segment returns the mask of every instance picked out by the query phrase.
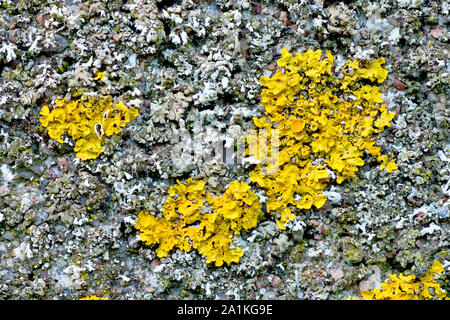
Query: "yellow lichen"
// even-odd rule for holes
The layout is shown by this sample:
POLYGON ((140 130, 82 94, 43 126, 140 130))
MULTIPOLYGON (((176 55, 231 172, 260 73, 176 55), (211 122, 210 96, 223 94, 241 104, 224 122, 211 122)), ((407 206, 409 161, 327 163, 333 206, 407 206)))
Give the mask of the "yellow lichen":
POLYGON ((282 58, 276 62, 284 70, 279 70, 270 78, 261 75, 260 81, 264 88, 261 94, 261 103, 265 110, 266 116, 253 119, 256 127, 260 128, 259 134, 253 134, 247 137, 248 147, 246 154, 258 159, 259 163, 250 174, 250 179, 266 190, 268 197, 266 210, 278 212, 279 216, 277 223, 281 229, 285 229, 285 223, 296 217, 291 210, 293 206, 299 209, 320 208, 326 201, 323 191, 330 182, 330 171, 332 171, 337 183, 341 183, 354 177, 359 168, 364 165, 364 154, 374 155, 381 164, 379 169, 389 172, 397 169, 395 161, 381 154, 381 149, 375 145, 373 134, 383 131, 385 127, 389 127, 394 114, 388 112, 382 100, 380 91, 376 84, 383 82, 386 78, 388 71, 380 66, 385 62, 383 58, 365 64, 357 60, 349 61, 342 69, 343 74, 340 78, 333 70, 334 58, 328 50, 323 60, 321 50, 308 50, 305 54, 297 53, 295 57, 284 48, 281 52, 282 58))
MULTIPOLYGON (((284 48, 277 63, 284 71, 279 70, 270 78, 262 76, 260 80, 264 88, 261 95, 261 102, 267 116, 253 119, 255 126, 260 130, 247 137, 248 147, 246 154, 258 159, 259 163, 250 174, 250 179, 266 191, 268 198, 266 202, 267 210, 278 212, 277 226, 285 230, 285 224, 295 218, 293 208, 303 209, 320 208, 326 203, 326 197, 323 193, 333 175, 338 183, 351 179, 364 163, 364 153, 377 157, 381 169, 390 172, 397 169, 394 158, 390 160, 376 145, 372 135, 382 131, 389 126, 394 114, 388 112, 378 87, 367 83, 381 83, 386 79, 387 71, 381 67, 385 59, 380 59, 364 64, 358 60, 350 61, 342 68, 343 75, 339 78, 333 73, 334 58, 329 51, 323 60, 321 50, 309 50, 303 55, 299 53, 294 57, 284 48)), ((186 185, 180 182, 169 188, 169 194, 160 217, 140 211, 135 227, 139 230, 142 241, 148 245, 160 244, 156 250, 158 257, 164 257, 175 248, 189 252, 193 247, 206 256, 206 263, 215 262, 216 266, 238 261, 243 254, 241 248, 232 248, 233 236, 239 234, 241 230, 255 227, 263 215, 258 197, 251 191, 247 183, 232 181, 224 194, 216 198, 206 193, 204 181, 188 179, 186 185)))
POLYGON ((442 289, 436 279, 436 276, 443 272, 443 266, 439 261, 435 260, 429 270, 421 277, 417 279, 415 275, 404 276, 403 274, 398 275, 390 274, 388 280, 381 284, 381 288, 376 288, 370 291, 361 291, 361 295, 364 300, 409 300, 444 299, 446 296, 446 291, 442 289))
POLYGON ((207 263, 215 262, 215 266, 220 266, 224 263, 238 262, 244 252, 238 247, 232 248, 233 237, 239 234, 244 229, 249 229, 255 227, 263 213, 257 196, 250 190, 250 186, 244 182, 234 181, 230 183, 224 194, 219 197, 215 198, 205 192, 205 185, 204 181, 188 178, 186 185, 177 180, 177 184, 169 188, 169 195, 163 208, 162 217, 157 217, 147 212, 140 212, 135 226, 140 232, 141 239, 146 245, 160 244, 156 250, 158 257, 165 257, 172 249, 176 248, 188 252, 193 248, 205 256, 207 263))
POLYGON ((55 100, 52 112, 47 105, 43 106, 40 112, 40 120, 42 126, 47 128, 49 136, 60 143, 64 143, 62 136, 66 134, 76 141, 74 149, 76 156, 82 160, 98 158, 99 154, 105 151, 102 145, 104 138, 120 132, 122 127, 138 116, 138 110, 127 107, 120 99, 118 103, 114 103, 112 97, 92 97, 87 100, 72 100, 67 102, 64 98, 55 100))
POLYGON ((96 73, 96 77, 93 78, 93 80, 103 80, 105 76, 103 72, 99 71, 96 73))
POLYGON ((90 295, 92 296, 88 296, 78 299, 81 300, 110 300, 106 297, 101 297, 94 295, 90 295))

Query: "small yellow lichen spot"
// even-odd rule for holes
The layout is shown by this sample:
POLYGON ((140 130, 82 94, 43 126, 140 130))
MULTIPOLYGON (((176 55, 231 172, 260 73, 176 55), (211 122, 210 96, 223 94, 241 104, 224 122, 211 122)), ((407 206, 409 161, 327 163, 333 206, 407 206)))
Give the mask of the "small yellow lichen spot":
POLYGON ((398 168, 395 162, 395 159, 393 159, 387 163, 386 166, 386 170, 389 174, 390 173, 393 171, 398 169, 398 168))
POLYGON ((99 71, 96 73, 96 77, 92 79, 95 80, 103 80, 105 76, 103 72, 99 71))
POLYGON ((91 295, 91 296, 84 297, 79 299, 80 300, 110 300, 106 297, 99 297, 95 295, 91 295))
POLYGON ((128 108, 120 99, 118 103, 114 103, 112 97, 106 96, 100 96, 96 97, 92 97, 87 100, 74 100, 67 102, 63 99, 55 100, 53 109, 51 112, 48 106, 43 106, 40 112, 41 118, 39 119, 43 127, 47 127, 49 136, 60 143, 64 143, 62 136, 68 134, 75 142, 74 152, 81 160, 94 159, 98 157, 106 149, 102 146, 105 138, 120 132, 123 127, 138 116, 138 110, 134 108, 128 108))

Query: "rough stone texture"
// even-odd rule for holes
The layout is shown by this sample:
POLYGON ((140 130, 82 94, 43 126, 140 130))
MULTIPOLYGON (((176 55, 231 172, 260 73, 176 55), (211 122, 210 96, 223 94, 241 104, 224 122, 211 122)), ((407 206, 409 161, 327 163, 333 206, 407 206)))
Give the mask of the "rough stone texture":
POLYGON ((116 299, 338 299, 357 296, 359 289, 373 289, 391 273, 423 274, 435 259, 444 263, 443 287, 449 291, 449 236, 450 158, 448 93, 448 5, 446 1, 423 0, 330 2, 317 0, 281 1, 214 0, 210 1, 160 1, 38 0, 18 1, 2 0, 0 9, 0 299, 75 299, 94 294, 116 299), (399 170, 389 174, 379 171, 376 161, 368 160, 352 183, 332 184, 329 202, 321 209, 302 212, 292 228, 280 231, 270 216, 256 228, 244 233, 235 242, 246 252, 239 263, 219 268, 205 264, 204 258, 195 252, 175 251, 165 258, 157 258, 153 248, 143 246, 133 225, 140 209, 160 212, 169 187, 176 179, 197 178, 207 180, 209 192, 221 193, 229 181, 246 178, 252 165, 229 165, 217 162, 208 146, 253 128, 251 117, 261 115, 259 76, 273 74, 282 47, 296 52, 312 49, 331 50, 338 64, 349 59, 385 58, 389 75, 382 87, 384 102, 396 115, 390 128, 377 137, 377 145, 396 155, 399 170), (75 157, 71 142, 60 144, 48 137, 38 120, 40 108, 75 91, 111 95, 139 108, 139 117, 106 143, 106 152, 93 161, 82 162, 75 157), (93 81, 98 70, 106 75, 103 81, 93 81))

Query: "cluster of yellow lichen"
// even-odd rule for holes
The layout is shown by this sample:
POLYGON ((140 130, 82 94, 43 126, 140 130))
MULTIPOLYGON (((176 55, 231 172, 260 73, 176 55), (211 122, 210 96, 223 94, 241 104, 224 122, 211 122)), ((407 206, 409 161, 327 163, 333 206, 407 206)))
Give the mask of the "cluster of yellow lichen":
POLYGON ((268 197, 266 210, 278 212, 279 216, 277 223, 279 228, 284 229, 286 223, 294 218, 290 205, 299 209, 320 208, 326 201, 323 191, 330 181, 332 171, 338 184, 354 177, 357 170, 364 165, 365 152, 376 157, 381 164, 380 170, 386 169, 387 173, 397 169, 394 159, 389 160, 388 156, 382 154, 372 135, 380 132, 389 126, 394 114, 388 112, 381 98, 381 94, 376 84, 382 82, 386 79, 388 71, 380 66, 385 62, 383 58, 364 64, 357 60, 349 61, 341 70, 341 74, 334 74, 334 58, 328 50, 324 59, 321 50, 308 50, 305 54, 297 53, 295 57, 283 48, 282 58, 277 61, 278 66, 285 70, 279 70, 270 78, 262 76, 260 80, 264 88, 261 95, 266 116, 252 119, 260 131, 247 137, 248 147, 246 154, 258 159, 259 163, 250 174, 250 179, 266 190, 268 197))
POLYGON ((168 197, 162 211, 162 217, 157 217, 147 212, 140 212, 135 226, 140 232, 141 240, 148 245, 160 244, 156 250, 158 257, 165 257, 172 249, 177 248, 187 252, 193 248, 206 257, 206 263, 215 262, 215 266, 220 266, 224 263, 238 262, 243 253, 239 247, 233 248, 232 243, 234 235, 239 235, 242 229, 249 229, 256 226, 259 218, 263 215, 258 197, 250 190, 250 186, 243 182, 235 181, 230 183, 224 194, 219 197, 215 198, 205 191, 205 183, 200 180, 194 180, 190 178, 185 185, 178 181, 176 185, 170 187, 168 197))
POLYGON ((76 141, 74 149, 76 156, 83 160, 97 158, 99 154, 105 151, 104 147, 102 146, 104 138, 120 132, 122 127, 138 116, 138 110, 127 107, 120 99, 118 103, 114 103, 112 97, 108 96, 101 96, 97 97, 92 97, 86 100, 72 100, 67 102, 64 98, 55 100, 52 112, 47 105, 42 108, 40 114, 41 116, 40 121, 42 125, 48 129, 48 133, 51 138, 55 139, 60 143, 64 143, 62 136, 66 134, 76 141))
POLYGON ((78 299, 81 300, 110 300, 106 297, 101 297, 94 295, 90 295, 92 296, 88 296, 78 299))
MULTIPOLYGON (((330 181, 330 171, 338 183, 353 178, 357 170, 363 165, 365 152, 376 157, 381 164, 380 169, 389 172, 397 168, 394 160, 383 154, 372 136, 389 126, 394 114, 388 113, 376 84, 385 81, 388 71, 381 67, 385 59, 363 64, 356 60, 350 61, 343 67, 340 76, 333 73, 334 59, 330 52, 322 60, 322 52, 309 50, 303 55, 299 53, 294 57, 284 48, 278 64, 284 71, 278 70, 272 78, 262 77, 262 104, 267 116, 252 119, 259 131, 247 137, 248 147, 246 154, 254 157, 260 161, 250 175, 250 180, 266 190, 268 198, 266 202, 267 210, 280 213, 277 224, 280 229, 286 229, 285 224, 294 218, 293 207, 300 209, 321 208, 327 200, 323 192, 330 181)), ((260 203, 247 184, 234 181, 221 197, 213 198, 205 192, 203 181, 189 179, 186 184, 179 183, 169 189, 169 195, 160 218, 145 212, 140 213, 135 227, 141 231, 141 238, 147 245, 159 244, 157 251, 158 257, 165 257, 174 247, 189 252, 192 247, 207 257, 207 263, 215 262, 217 266, 239 260, 243 253, 240 248, 231 248, 233 235, 239 234, 242 228, 247 229, 255 227, 262 212, 260 203)))
POLYGON ((436 298, 443 299, 446 297, 446 290, 441 289, 440 285, 435 278, 435 276, 443 272, 443 266, 439 261, 435 260, 429 270, 421 277, 417 280, 415 275, 404 276, 403 274, 397 275, 389 275, 389 280, 381 284, 381 289, 376 288, 371 291, 361 291, 362 298, 365 300, 415 300, 432 299, 436 298))

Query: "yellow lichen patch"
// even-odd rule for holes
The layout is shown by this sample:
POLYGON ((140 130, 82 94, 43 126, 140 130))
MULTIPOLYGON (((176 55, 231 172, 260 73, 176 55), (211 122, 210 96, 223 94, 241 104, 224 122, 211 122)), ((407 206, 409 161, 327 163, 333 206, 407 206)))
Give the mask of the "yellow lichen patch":
POLYGON ((80 300, 110 300, 106 297, 100 297, 95 295, 91 295, 91 296, 84 297, 79 299, 80 300))
POLYGON ((156 217, 147 212, 140 212, 135 226, 140 232, 141 239, 146 245, 160 244, 156 251, 158 257, 165 257, 173 248, 178 248, 184 251, 190 251, 192 246, 189 240, 194 241, 198 241, 202 236, 202 231, 199 226, 194 225, 201 219, 200 210, 203 206, 203 200, 207 197, 204 189, 205 183, 200 180, 188 179, 186 185, 178 181, 176 185, 170 187, 168 191, 169 195, 163 208, 162 217, 156 217))
POLYGON ((205 184, 202 180, 188 179, 186 185, 180 182, 169 188, 169 195, 163 208, 162 217, 156 217, 147 212, 140 212, 135 226, 140 232, 141 239, 146 245, 160 244, 156 250, 158 257, 165 257, 172 249, 177 248, 188 252, 193 248, 206 257, 206 263, 214 262, 216 266, 220 266, 224 263, 238 262, 244 252, 238 247, 232 248, 233 237, 238 234, 244 229, 254 228, 263 214, 258 198, 250 189, 248 184, 236 181, 232 182, 222 196, 214 198, 204 190, 205 184))
POLYGON ((436 299, 444 299, 446 296, 446 291, 442 289, 436 279, 436 276, 443 272, 443 266, 439 261, 435 260, 429 270, 421 277, 417 279, 415 275, 404 276, 403 274, 397 275, 389 275, 389 280, 382 283, 380 289, 376 288, 370 291, 361 291, 361 295, 364 300, 413 300, 436 299))
POLYGON ((364 162, 365 154, 375 156, 380 163, 380 169, 389 172, 397 169, 395 161, 382 154, 380 148, 376 146, 373 135, 382 131, 389 126, 394 114, 388 112, 382 100, 378 84, 386 79, 388 71, 380 66, 385 62, 383 58, 367 63, 356 60, 350 61, 340 70, 341 76, 333 70, 334 58, 330 52, 323 58, 321 50, 308 50, 305 54, 298 53, 294 56, 284 48, 281 52, 282 58, 276 62, 284 70, 279 70, 271 77, 261 76, 260 81, 264 87, 261 94, 261 103, 265 111, 265 117, 253 118, 256 127, 261 128, 260 132, 251 134, 247 138, 248 148, 245 154, 257 158, 259 162, 250 174, 250 179, 264 189, 268 196, 267 209, 277 212, 279 216, 277 223, 280 228, 285 229, 285 223, 295 218, 291 208, 308 209, 312 207, 320 208, 326 201, 323 191, 330 182, 329 171, 333 172, 337 184, 352 179, 364 162))
POLYGON ((96 73, 96 77, 93 78, 93 80, 103 80, 105 76, 103 72, 99 71, 96 73))
POLYGON ((51 138, 55 139, 60 143, 64 143, 62 136, 66 134, 70 136, 75 142, 74 150, 77 156, 82 160, 98 158, 99 154, 105 151, 102 145, 104 138, 120 132, 122 127, 138 116, 138 110, 127 107, 120 99, 118 103, 114 103, 111 96, 102 97, 92 97, 87 100, 73 100, 68 102, 64 99, 55 100, 52 112, 47 105, 43 106, 40 113, 41 116, 40 121, 42 125, 48 129, 48 133, 51 138))
POLYGON ((244 182, 232 181, 229 185, 224 194, 217 198, 213 198, 208 193, 207 200, 212 206, 212 212, 206 214, 202 216, 202 225, 204 229, 205 238, 195 247, 199 252, 207 257, 206 263, 215 262, 216 266, 221 266, 225 261, 228 265, 232 262, 238 262, 243 253, 239 247, 231 249, 233 237, 240 234, 243 229, 247 230, 256 227, 259 220, 263 215, 258 197, 250 190, 250 186, 244 182))

